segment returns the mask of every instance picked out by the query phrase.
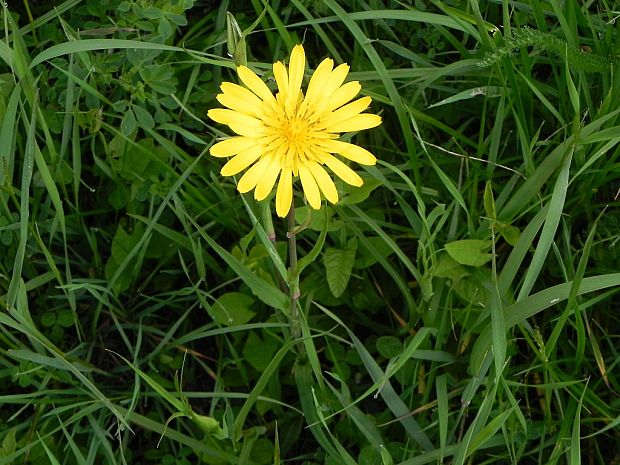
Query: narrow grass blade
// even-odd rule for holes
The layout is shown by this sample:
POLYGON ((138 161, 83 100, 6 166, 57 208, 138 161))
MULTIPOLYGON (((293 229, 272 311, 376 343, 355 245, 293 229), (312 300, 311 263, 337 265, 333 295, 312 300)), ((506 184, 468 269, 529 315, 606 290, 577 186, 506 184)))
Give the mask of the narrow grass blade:
POLYGON ((295 368, 294 375, 300 402, 308 428, 322 448, 339 463, 343 463, 339 458, 339 453, 320 426, 320 420, 315 405, 313 392, 314 386, 311 367, 307 364, 298 364, 295 368))
MULTIPOLYGON (((454 462, 455 465, 463 465, 465 461, 479 446, 478 442, 480 437, 484 432, 486 427, 488 426, 487 421, 491 413, 492 407, 495 401, 498 384, 493 384, 485 395, 479 408, 472 422, 469 426, 463 438, 458 447, 458 451, 455 455, 454 462)), ((502 425, 497 425, 498 428, 502 425)))
POLYGON ((0 130, 0 186, 5 185, 7 179, 12 179, 15 153, 13 146, 14 142, 15 126, 18 119, 18 115, 17 110, 21 92, 21 87, 18 82, 13 89, 6 108, 5 113, 0 130))
POLYGON ((349 30, 362 48, 379 74, 394 107, 404 138, 416 182, 416 186, 421 186, 422 184, 419 173, 418 164, 415 157, 416 151, 415 144, 408 117, 403 101, 394 82, 387 72, 386 66, 374 47, 372 43, 360 27, 338 3, 334 0, 324 0, 324 3, 336 14, 349 30))
POLYGON ((36 125, 37 100, 35 98, 30 121, 23 119, 27 129, 27 137, 23 163, 22 164, 21 185, 19 215, 19 242, 14 262, 12 275, 7 294, 7 303, 8 307, 12 307, 15 303, 17 296, 18 287, 22 278, 21 276, 25 257, 28 240, 28 232, 30 216, 30 188, 33 174, 36 146, 36 133, 35 129, 36 125))
MULTIPOLYGON (((582 317, 579 314, 579 305, 576 299, 578 290, 584 277, 588 262, 598 223, 606 211, 604 209, 595 220, 586 239, 570 290, 567 300, 567 305, 565 309, 555 325, 551 334, 545 345, 546 353, 548 357, 552 354, 559 339, 563 332, 565 324, 568 319, 570 314, 574 312, 575 318, 580 321, 583 327, 582 317)), ((577 359, 582 358, 578 356, 577 359)))
POLYGON ((447 444, 449 409, 449 402, 447 388, 447 375, 443 374, 436 378, 435 382, 437 401, 437 406, 439 430, 439 448, 440 454, 439 462, 443 464, 443 460, 446 456, 445 451, 447 444))
POLYGON ((191 217, 188 217, 200 233, 201 236, 210 246, 237 274, 259 299, 268 305, 288 313, 288 305, 289 301, 288 296, 274 286, 258 276, 248 269, 244 264, 218 244, 199 227, 191 217))
POLYGON ((362 343, 348 327, 333 313, 318 304, 316 304, 322 311, 346 330, 367 371, 375 383, 380 383, 381 387, 379 393, 393 414, 399 421, 414 441, 416 441, 423 449, 427 451, 433 448, 431 441, 419 425, 409 414, 409 410, 405 404, 400 398, 392 386, 386 375, 362 343))
POLYGON ((568 185, 571 161, 572 161, 572 148, 570 148, 563 161, 561 169, 555 184, 554 189, 549 205, 547 217, 543 226, 539 240, 529 267, 526 273, 523 284, 518 294, 517 301, 526 297, 530 292, 542 269, 554 239, 564 206, 568 185))
POLYGON ((258 399, 259 396, 265 388, 270 379, 279 367, 282 360, 291 350, 298 341, 292 340, 284 344, 273 357, 256 382, 244 404, 236 415, 234 423, 233 440, 238 441, 242 436, 243 427, 247 416, 258 399))
POLYGON ((114 49, 135 49, 158 50, 180 52, 186 52, 186 49, 170 45, 132 40, 118 39, 81 39, 83 40, 72 41, 54 45, 48 48, 34 57, 29 66, 32 68, 44 62, 60 56, 87 51, 114 49))
MULTIPOLYGON (((515 303, 504 308, 504 314, 506 330, 550 307, 567 299, 573 282, 562 283, 531 295, 515 303)), ((584 278, 576 294, 579 295, 612 287, 616 287, 620 286, 620 273, 614 273, 612 274, 600 275, 584 278)), ((484 360, 485 355, 491 347, 492 341, 491 332, 488 327, 479 336, 472 351, 471 358, 471 364, 473 372, 478 372, 484 360)))

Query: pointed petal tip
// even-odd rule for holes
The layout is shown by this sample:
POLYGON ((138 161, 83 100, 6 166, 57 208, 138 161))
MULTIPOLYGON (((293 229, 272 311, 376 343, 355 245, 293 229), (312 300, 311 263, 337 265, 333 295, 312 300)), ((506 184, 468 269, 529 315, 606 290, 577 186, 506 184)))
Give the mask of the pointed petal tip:
POLYGON ((302 45, 298 44, 293 47, 293 48, 291 52, 291 56, 290 59, 293 60, 303 60, 305 63, 305 51, 302 45))

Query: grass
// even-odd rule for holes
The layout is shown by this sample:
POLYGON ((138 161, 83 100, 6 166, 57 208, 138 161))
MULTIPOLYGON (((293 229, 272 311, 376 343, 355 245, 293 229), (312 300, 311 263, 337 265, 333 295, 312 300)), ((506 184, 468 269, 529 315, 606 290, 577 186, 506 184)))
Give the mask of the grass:
POLYGON ((0 464, 357 464, 414 465, 432 463, 606 464, 620 461, 617 336, 620 275, 618 196, 620 130, 617 1, 438 2, 318 1, 67 1, 55 6, 30 0, 3 7, 0 52, 0 464), (351 65, 350 79, 359 80, 383 119, 382 126, 350 137, 377 155, 378 165, 360 170, 366 184, 358 189, 339 184, 341 202, 311 213, 298 193, 296 204, 301 297, 298 302, 300 339, 290 332, 286 224, 276 219, 271 205, 238 195, 232 180, 218 176, 221 165, 207 150, 225 132, 206 118, 222 80, 235 81, 234 58, 227 55, 227 11, 243 30, 248 63, 268 80, 272 61, 286 58, 294 45, 303 42, 311 69, 327 56, 351 65))

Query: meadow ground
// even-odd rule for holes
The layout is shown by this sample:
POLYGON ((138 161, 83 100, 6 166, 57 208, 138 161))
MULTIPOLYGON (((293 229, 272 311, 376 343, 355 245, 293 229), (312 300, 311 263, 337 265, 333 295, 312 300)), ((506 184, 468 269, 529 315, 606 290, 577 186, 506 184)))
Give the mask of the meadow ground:
MULTIPOLYGON (((372 0, 213 1, 209 0, 66 0, 61 3, 25 0, 1 6, 0 62, 0 465, 241 464, 415 465, 430 464, 620 464, 620 384, 618 376, 620 322, 620 159, 620 1, 372 0), (214 145, 239 131, 262 148, 243 156, 266 158, 257 114, 290 144, 304 143, 309 116, 292 122, 312 75, 325 58, 351 66, 345 82, 359 81, 366 113, 382 116, 338 121, 338 111, 326 127, 354 146, 311 142, 341 155, 296 154, 300 165, 281 177, 293 185, 294 214, 286 214, 287 188, 270 188, 279 172, 255 169, 243 181, 239 159, 220 174, 227 159, 214 145), (262 79, 249 86, 259 97, 229 85, 227 103, 239 111, 218 113, 222 82, 243 83, 236 65, 245 65, 262 79), (263 112, 277 86, 281 93, 268 116, 263 112), (290 56, 303 43, 305 62, 290 56), (278 60, 291 68, 285 80, 278 60)), ((310 114, 339 100, 326 89, 341 83, 330 73, 320 73, 310 114)))

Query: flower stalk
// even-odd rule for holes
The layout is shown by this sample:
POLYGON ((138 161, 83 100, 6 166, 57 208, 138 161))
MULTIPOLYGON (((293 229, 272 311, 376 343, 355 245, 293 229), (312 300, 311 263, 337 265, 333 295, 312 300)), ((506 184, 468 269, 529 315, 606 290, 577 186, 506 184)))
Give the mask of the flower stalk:
POLYGON ((299 274, 297 267, 298 261, 297 254, 296 239, 295 216, 294 201, 292 201, 290 209, 287 215, 288 225, 287 239, 288 241, 289 268, 289 273, 288 280, 290 301, 289 308, 289 314, 291 334, 293 339, 297 339, 301 336, 300 315, 299 316, 298 302, 300 297, 299 274))

